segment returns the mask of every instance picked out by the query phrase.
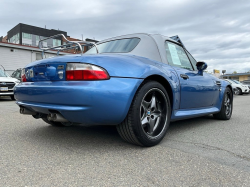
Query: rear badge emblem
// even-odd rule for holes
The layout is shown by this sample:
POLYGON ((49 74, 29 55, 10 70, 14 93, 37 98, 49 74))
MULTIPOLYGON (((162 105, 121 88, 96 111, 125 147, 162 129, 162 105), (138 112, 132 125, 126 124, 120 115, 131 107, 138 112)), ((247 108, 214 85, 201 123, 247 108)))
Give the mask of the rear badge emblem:
POLYGON ((58 75, 60 79, 63 79, 63 73, 64 75, 63 71, 58 71, 58 75))

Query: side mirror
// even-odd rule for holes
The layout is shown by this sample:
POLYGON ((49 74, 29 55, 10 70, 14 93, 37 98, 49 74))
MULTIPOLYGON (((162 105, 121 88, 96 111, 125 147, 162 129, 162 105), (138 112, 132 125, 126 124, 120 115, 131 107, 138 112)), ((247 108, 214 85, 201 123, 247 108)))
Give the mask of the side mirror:
POLYGON ((207 68, 207 64, 204 62, 199 61, 199 62, 196 63, 197 69, 198 69, 198 73, 199 75, 203 75, 203 71, 207 68))

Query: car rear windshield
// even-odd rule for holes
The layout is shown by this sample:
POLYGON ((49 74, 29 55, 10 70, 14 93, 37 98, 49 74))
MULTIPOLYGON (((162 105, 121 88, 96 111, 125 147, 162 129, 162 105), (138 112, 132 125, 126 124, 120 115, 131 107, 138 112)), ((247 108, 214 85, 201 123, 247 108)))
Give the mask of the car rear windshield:
MULTIPOLYGON (((126 38, 128 39, 124 39, 114 40, 110 41, 98 44, 97 43, 98 52, 101 53, 127 53, 133 50, 137 45, 140 41, 140 39, 138 38, 126 38)), ((93 47, 84 54, 96 54, 96 49, 97 48, 93 47)))

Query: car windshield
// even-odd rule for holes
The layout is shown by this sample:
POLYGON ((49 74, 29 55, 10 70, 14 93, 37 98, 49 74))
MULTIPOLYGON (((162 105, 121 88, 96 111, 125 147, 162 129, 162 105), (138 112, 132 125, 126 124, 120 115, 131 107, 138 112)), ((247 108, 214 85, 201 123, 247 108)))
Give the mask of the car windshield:
POLYGON ((21 78, 21 71, 20 70, 16 70, 16 71, 12 73, 11 77, 16 78, 21 78))
MULTIPOLYGON (((126 38, 128 39, 123 39, 108 41, 103 43, 97 44, 98 52, 101 53, 127 53, 133 50, 140 41, 140 39, 138 38, 126 38)), ((96 48, 93 46, 92 48, 88 50, 85 54, 96 54, 96 48)))
POLYGON ((7 75, 1 68, 0 71, 0 77, 7 77, 7 75))

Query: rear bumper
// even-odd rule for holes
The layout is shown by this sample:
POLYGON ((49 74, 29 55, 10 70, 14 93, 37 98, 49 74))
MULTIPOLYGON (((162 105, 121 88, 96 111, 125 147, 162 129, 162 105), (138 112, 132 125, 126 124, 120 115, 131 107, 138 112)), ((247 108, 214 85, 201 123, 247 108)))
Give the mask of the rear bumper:
POLYGON ((14 90, 15 97, 19 106, 22 106, 39 113, 47 114, 53 111, 58 111, 65 118, 69 121, 78 123, 82 123, 90 125, 115 125, 120 123, 124 120, 126 116, 135 93, 138 87, 143 80, 142 79, 120 78, 111 78, 110 80, 100 81, 66 81, 50 82, 52 81, 36 82, 22 83, 16 86, 14 90))

